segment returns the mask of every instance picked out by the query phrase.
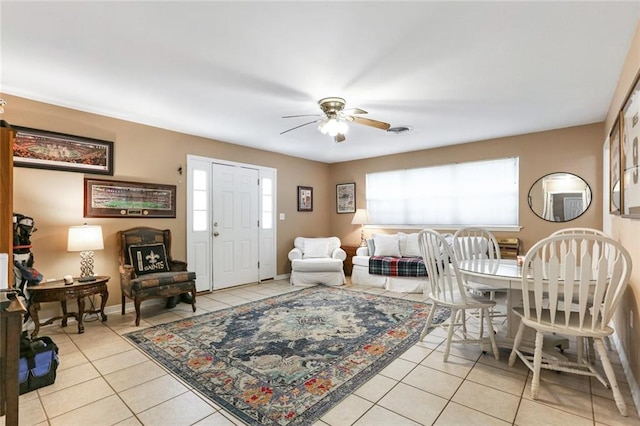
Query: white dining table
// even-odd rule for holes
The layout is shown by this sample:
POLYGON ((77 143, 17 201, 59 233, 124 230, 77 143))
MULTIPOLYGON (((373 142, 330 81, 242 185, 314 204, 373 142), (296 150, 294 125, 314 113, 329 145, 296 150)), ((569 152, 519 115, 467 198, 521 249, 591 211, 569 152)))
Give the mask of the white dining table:
MULTIPOLYGON (((506 320, 503 328, 499 330, 496 336, 496 341, 499 346, 511 349, 520 323, 520 317, 513 312, 511 308, 522 305, 522 274, 523 268, 516 259, 481 259, 479 260, 462 260, 458 262, 458 267, 462 277, 468 281, 485 285, 498 290, 505 290, 507 294, 506 301, 506 320)), ((565 358, 556 349, 568 349, 569 343, 567 338, 560 336, 545 337, 545 354, 557 358, 565 358)), ((527 329, 523 338, 523 346, 529 346, 533 352, 534 335, 533 330, 527 329), (528 345, 524 342, 531 342, 528 345)))

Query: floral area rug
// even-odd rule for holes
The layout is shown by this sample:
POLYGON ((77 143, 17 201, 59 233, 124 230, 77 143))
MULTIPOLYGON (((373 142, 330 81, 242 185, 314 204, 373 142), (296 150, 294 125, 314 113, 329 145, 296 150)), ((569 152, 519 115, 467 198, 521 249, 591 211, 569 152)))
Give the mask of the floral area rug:
MULTIPOLYGON (((311 424, 417 342, 431 306, 427 304, 336 288, 318 286, 130 333, 127 337, 156 360, 210 399, 247 424, 258 425, 292 425, 311 424)), ((449 318, 449 310, 439 309, 434 319, 436 324, 449 318)))

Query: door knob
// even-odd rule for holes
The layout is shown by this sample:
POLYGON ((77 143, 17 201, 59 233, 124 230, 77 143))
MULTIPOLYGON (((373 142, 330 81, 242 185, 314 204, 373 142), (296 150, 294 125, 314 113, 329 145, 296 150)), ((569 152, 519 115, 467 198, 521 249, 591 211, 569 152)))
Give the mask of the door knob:
POLYGON ((217 231, 213 233, 214 238, 215 237, 219 236, 219 234, 217 231))

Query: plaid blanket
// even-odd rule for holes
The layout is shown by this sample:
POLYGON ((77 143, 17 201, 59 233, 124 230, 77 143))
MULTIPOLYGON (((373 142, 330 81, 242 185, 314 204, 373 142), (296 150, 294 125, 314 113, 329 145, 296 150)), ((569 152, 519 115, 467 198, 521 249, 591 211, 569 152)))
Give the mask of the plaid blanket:
POLYGON ((400 258, 396 257, 376 256, 370 256, 369 263, 369 273, 373 275, 412 277, 427 277, 427 272, 422 258, 414 257, 400 258))

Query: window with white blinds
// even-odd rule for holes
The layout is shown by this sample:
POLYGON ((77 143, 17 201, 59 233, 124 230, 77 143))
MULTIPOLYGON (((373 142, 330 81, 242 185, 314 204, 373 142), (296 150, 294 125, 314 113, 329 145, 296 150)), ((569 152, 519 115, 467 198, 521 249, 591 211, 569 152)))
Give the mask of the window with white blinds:
POLYGON ((452 164, 421 168, 372 173, 366 174, 366 200, 370 224, 385 225, 412 225, 449 226, 453 227, 466 226, 506 227, 518 225, 518 188, 519 158, 503 158, 498 159, 452 164))

